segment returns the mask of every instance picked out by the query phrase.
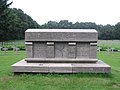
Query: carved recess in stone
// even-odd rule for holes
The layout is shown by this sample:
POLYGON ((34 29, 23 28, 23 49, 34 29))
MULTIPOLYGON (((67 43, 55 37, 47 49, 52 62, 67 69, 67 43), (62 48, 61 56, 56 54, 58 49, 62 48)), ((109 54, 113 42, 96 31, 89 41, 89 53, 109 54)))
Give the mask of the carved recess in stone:
POLYGON ((76 43, 74 42, 69 42, 68 45, 69 45, 68 48, 68 58, 76 58, 76 43))
POLYGON ((68 43, 66 42, 62 43, 64 42, 56 42, 55 45, 55 58, 68 58, 68 43))
POLYGON ((34 55, 34 58, 46 58, 46 50, 47 44, 44 42, 34 42, 34 46, 33 50, 34 54, 33 52, 34 55))
POLYGON ((46 55, 47 58, 54 58, 54 42, 47 42, 47 46, 46 55))
POLYGON ((26 53, 27 51, 26 56, 28 58, 32 58, 33 56, 33 43, 31 42, 25 42, 26 48, 26 53))
POLYGON ((28 50, 27 52, 29 53, 29 57, 32 57, 33 55, 33 58, 78 58, 85 59, 83 58, 90 59, 88 58, 96 59, 96 50, 97 46, 96 46, 97 44, 96 43, 82 42, 76 42, 78 43, 72 42, 54 42, 56 43, 52 42, 33 42, 33 47, 29 46, 28 45, 28 49, 31 49, 31 54, 28 50))
POLYGON ((97 50, 97 43, 90 43, 90 58, 92 59, 96 59, 97 57, 96 58, 97 50))
POLYGON ((83 43, 77 43, 77 57, 75 58, 89 58, 90 50, 90 43, 85 42, 83 43))

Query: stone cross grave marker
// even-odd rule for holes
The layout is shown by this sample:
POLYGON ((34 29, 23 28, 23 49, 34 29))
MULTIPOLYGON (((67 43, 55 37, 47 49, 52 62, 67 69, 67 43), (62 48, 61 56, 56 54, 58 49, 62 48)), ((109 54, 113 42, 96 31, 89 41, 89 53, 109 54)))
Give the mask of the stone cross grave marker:
POLYGON ((107 51, 107 55, 109 55, 111 50, 111 48, 107 48, 106 51, 107 51))
POLYGON ((21 48, 16 48, 13 50, 17 52, 15 53, 18 54, 18 52, 20 49, 21 48))
POLYGON ((98 51, 100 52, 102 48, 100 47, 98 47, 97 50, 98 51))
POLYGON ((114 52, 115 48, 111 48, 112 54, 114 52))
POLYGON ((6 53, 7 50, 8 52, 8 48, 2 48, 2 50, 6 53))

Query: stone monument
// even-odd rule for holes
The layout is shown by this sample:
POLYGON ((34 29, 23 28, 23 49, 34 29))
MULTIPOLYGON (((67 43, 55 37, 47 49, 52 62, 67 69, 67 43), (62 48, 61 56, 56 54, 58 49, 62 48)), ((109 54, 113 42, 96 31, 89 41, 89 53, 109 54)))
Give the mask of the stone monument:
POLYGON ((103 62, 103 61, 97 59, 96 55, 97 53, 97 46, 98 34, 96 30, 92 29, 28 29, 25 33, 26 54, 26 58, 12 65, 12 71, 15 73, 23 72, 38 73, 110 73, 111 69, 111 67, 103 62))

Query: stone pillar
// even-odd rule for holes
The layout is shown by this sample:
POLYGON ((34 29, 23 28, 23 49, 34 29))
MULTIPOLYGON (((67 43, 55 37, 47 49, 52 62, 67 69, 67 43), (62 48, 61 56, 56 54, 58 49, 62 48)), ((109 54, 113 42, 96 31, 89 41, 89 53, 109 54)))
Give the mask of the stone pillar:
POLYGON ((90 59, 96 59, 97 49, 97 43, 90 43, 90 59))
POLYGON ((54 58, 55 56, 54 43, 55 42, 47 42, 47 46, 46 55, 47 58, 54 58))
POLYGON ((31 42, 25 42, 26 48, 26 58, 33 58, 33 43, 31 42))
POLYGON ((68 58, 76 58, 76 43, 74 42, 69 42, 68 45, 68 58))

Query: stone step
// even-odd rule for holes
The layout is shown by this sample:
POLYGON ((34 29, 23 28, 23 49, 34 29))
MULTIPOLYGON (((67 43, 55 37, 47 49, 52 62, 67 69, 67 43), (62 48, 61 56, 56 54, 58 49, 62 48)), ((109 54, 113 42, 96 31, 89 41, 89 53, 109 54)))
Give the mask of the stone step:
POLYGON ((111 67, 100 60, 99 60, 95 63, 27 63, 24 59, 20 61, 15 64, 12 65, 12 72, 17 73, 23 72, 23 73, 27 72, 32 73, 110 73, 111 69, 111 67))
POLYGON ((42 63, 40 62, 45 63, 80 63, 78 62, 83 63, 94 63, 98 61, 98 59, 92 59, 82 58, 84 59, 80 58, 25 58, 25 61, 35 63, 42 63))

